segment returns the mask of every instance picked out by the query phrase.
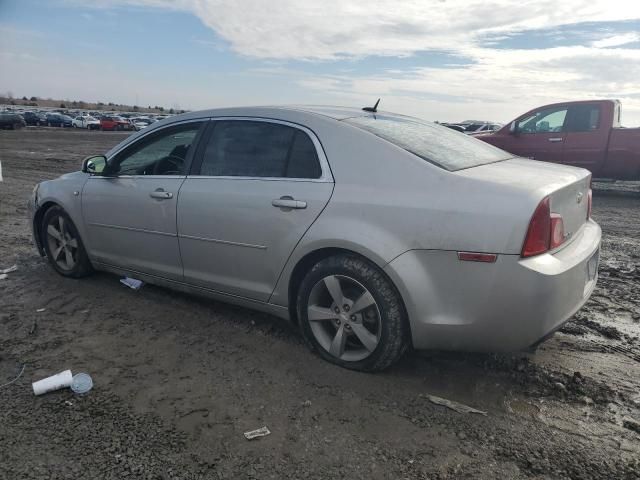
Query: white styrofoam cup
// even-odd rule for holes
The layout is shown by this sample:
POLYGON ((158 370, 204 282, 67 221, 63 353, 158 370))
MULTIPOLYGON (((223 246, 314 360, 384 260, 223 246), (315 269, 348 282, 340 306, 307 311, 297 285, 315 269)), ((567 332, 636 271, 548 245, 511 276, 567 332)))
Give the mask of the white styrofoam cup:
POLYGON ((63 388, 69 387, 72 382, 72 374, 71 370, 65 370, 65 371, 38 381, 32 384, 33 390, 35 395, 40 395, 63 388))

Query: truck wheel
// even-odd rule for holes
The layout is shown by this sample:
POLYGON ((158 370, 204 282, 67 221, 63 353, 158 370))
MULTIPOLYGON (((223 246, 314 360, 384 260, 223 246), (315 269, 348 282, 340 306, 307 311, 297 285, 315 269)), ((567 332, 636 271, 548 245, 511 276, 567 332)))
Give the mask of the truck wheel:
POLYGON ((337 255, 322 260, 309 271, 300 285, 296 305, 302 333, 309 346, 325 360, 349 369, 372 372, 383 370, 397 361, 407 349, 409 344, 409 334, 407 318, 401 298, 391 282, 378 267, 360 257, 349 255, 337 255))

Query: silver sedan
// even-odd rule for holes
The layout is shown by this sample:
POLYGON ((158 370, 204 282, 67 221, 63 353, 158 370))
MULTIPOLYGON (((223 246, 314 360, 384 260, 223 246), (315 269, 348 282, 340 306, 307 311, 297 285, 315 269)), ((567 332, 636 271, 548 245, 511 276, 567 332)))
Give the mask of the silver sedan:
POLYGON ((370 371, 383 369, 399 359, 408 348, 500 351, 532 348, 553 333, 584 304, 596 285, 601 230, 590 217, 590 174, 587 170, 523 159, 449 129, 411 117, 356 109, 321 107, 215 109, 171 117, 134 134, 105 154, 84 159, 82 170, 36 186, 29 204, 36 245, 60 275, 79 278, 97 269, 262 310, 295 321, 311 348, 325 359, 348 368, 370 371))

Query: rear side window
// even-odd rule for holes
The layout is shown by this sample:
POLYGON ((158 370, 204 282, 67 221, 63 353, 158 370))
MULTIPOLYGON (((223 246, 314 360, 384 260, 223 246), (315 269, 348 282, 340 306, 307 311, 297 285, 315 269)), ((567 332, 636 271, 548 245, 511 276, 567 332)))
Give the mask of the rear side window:
POLYGON ((600 107, 597 105, 576 105, 570 108, 568 127, 567 128, 567 132, 586 132, 596 130, 600 127, 600 107))
POLYGON ((343 120, 344 122, 372 133, 446 170, 454 171, 513 158, 513 155, 472 137, 455 131, 446 127, 421 121, 417 119, 377 115, 370 117, 360 117, 343 120))
POLYGON ((320 178, 321 170, 314 144, 306 133, 298 129, 284 125, 266 122, 238 120, 217 121, 204 153, 200 174, 206 176, 226 176, 288 178, 320 178))

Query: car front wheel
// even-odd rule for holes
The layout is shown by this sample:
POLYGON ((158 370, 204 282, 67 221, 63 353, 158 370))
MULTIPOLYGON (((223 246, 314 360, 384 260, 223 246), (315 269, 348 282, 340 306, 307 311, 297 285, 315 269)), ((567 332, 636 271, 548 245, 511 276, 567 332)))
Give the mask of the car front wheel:
POLYGON ((402 356, 410 343, 405 310, 398 292, 390 281, 378 267, 360 257, 348 255, 338 255, 320 261, 308 273, 300 285, 297 300, 297 313, 303 335, 308 344, 324 359, 346 368, 363 371, 380 371, 390 366, 402 356))
POLYGON ((61 207, 55 206, 48 209, 43 216, 41 227, 42 241, 48 261, 57 272, 65 277, 79 278, 88 275, 92 270, 91 264, 77 229, 68 215, 61 207))

